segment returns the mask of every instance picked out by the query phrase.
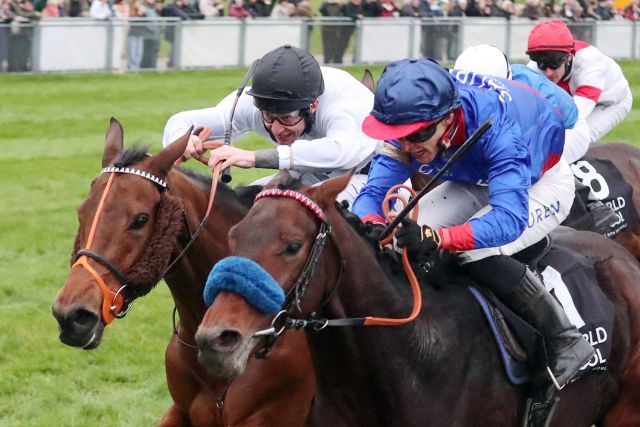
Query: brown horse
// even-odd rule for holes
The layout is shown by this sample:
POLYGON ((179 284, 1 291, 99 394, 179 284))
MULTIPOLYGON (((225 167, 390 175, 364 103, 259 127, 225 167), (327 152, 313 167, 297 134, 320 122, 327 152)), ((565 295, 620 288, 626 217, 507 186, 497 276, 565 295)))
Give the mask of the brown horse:
MULTIPOLYGON (((105 326, 119 310, 126 311, 134 299, 149 292, 161 278, 169 264, 181 251, 206 211, 211 180, 172 166, 184 151, 188 138, 188 134, 153 156, 148 156, 145 150, 123 150, 123 133, 121 125, 112 118, 107 135, 102 163, 103 168, 118 168, 116 173, 109 169, 94 180, 87 198, 78 209, 79 225, 72 261, 83 260, 72 269, 52 308, 59 325, 61 341, 72 346, 90 349, 99 346, 105 326)), ((228 229, 243 217, 247 209, 232 190, 223 185, 218 188, 209 222, 185 254, 164 277, 174 298, 180 321, 166 351, 166 371, 168 387, 174 403, 160 422, 161 426, 299 426, 304 423, 313 394, 314 379, 304 333, 287 333, 266 360, 251 359, 247 364, 245 374, 236 380, 213 376, 206 372, 197 360, 194 335, 206 309, 202 296, 205 280, 214 262, 228 255, 227 236, 228 229)))
MULTIPOLYGON (((525 387, 511 385, 501 367, 500 357, 480 308, 465 287, 453 284, 438 288, 425 284, 421 315, 409 325, 396 327, 328 327, 324 320, 371 316, 402 318, 410 311, 411 294, 396 266, 360 236, 337 209, 334 200, 349 178, 339 177, 312 188, 304 188, 292 193, 279 189, 262 196, 229 234, 229 246, 234 255, 257 262, 275 281, 262 286, 280 287, 300 301, 301 318, 296 322, 298 326, 312 326, 307 333, 316 372, 317 388, 312 420, 318 425, 349 426, 518 426, 525 406, 525 387), (328 223, 331 227, 327 238, 322 236, 328 223)), ((565 235, 559 235, 556 242, 579 251, 595 262, 601 289, 615 307, 612 349, 608 362, 608 371, 588 374, 562 390, 552 426, 589 426, 593 424, 619 427, 640 425, 640 295, 640 266, 621 246, 595 233, 570 231, 565 235)), ((214 371, 233 373, 242 369, 238 355, 252 345, 255 332, 269 327, 273 317, 259 312, 236 293, 222 290, 208 310, 196 334, 201 360, 207 360, 214 371)), ((293 317, 296 304, 285 304, 293 317)), ((283 323, 274 320, 276 330, 283 323)))

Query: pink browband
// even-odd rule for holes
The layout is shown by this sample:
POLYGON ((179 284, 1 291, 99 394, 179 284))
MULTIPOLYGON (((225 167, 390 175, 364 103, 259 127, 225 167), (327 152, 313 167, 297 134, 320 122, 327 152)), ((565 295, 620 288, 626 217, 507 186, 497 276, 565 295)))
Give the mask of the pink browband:
POLYGON ((291 198, 301 203, 313 212, 321 221, 325 221, 325 215, 322 209, 312 200, 307 196, 301 193, 292 190, 271 189, 265 190, 256 195, 254 201, 257 201, 263 198, 286 197, 291 198))

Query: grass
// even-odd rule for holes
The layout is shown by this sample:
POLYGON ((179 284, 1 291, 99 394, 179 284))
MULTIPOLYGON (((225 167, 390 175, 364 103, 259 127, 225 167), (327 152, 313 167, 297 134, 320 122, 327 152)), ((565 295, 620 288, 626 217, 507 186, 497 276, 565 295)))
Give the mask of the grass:
MULTIPOLYGON (((146 142, 155 151, 159 150, 163 127, 168 117, 176 111, 212 105, 237 87, 245 70, 208 71, 126 74, 5 75, 0 77, 0 233, 2 240, 0 247, 0 315, 2 327, 0 338, 0 425, 5 427, 54 425, 77 426, 148 426, 157 421, 171 403, 164 379, 164 350, 170 336, 172 302, 166 287, 161 284, 149 295, 138 301, 126 319, 114 322, 106 329, 102 345, 94 351, 80 351, 61 344, 50 307, 68 272, 68 261, 77 225, 75 207, 86 195, 91 180, 99 171, 105 131, 110 116, 116 116, 124 125, 126 146, 146 142)), ((628 119, 606 138, 636 143, 640 129, 640 108, 634 108, 628 119)), ((630 82, 640 82, 640 63, 625 62, 623 67, 630 82)), ((235 170, 234 184, 250 182, 260 173, 235 170)), ((243 139, 240 145, 250 148, 265 146, 256 136, 243 139)), ((640 95, 640 84, 633 84, 634 96, 640 95)), ((354 75, 361 76, 363 68, 350 68, 354 75)), ((379 76, 382 68, 374 68, 374 75, 379 76)))

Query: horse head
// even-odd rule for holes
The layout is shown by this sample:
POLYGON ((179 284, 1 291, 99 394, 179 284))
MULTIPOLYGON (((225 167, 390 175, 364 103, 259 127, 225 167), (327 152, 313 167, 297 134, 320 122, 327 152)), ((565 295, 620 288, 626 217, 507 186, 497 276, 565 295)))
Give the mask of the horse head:
POLYGON ((154 156, 149 156, 144 149, 123 150, 123 129, 119 122, 112 118, 106 137, 101 174, 92 182, 88 197, 77 208, 79 224, 71 260, 71 269, 63 287, 57 294, 52 310, 59 325, 61 341, 72 346, 90 349, 98 346, 105 326, 115 318, 123 316, 136 298, 149 292, 161 278, 173 251, 176 239, 183 225, 183 209, 181 203, 167 192, 167 177, 175 162, 184 151, 189 138, 189 132, 154 156))
POLYGON ((328 218, 339 215, 335 206, 336 197, 346 186, 351 176, 347 175, 332 179, 317 187, 294 189, 281 183, 287 177, 281 174, 260 193, 245 218, 230 230, 228 237, 230 252, 235 256, 218 262, 210 274, 205 291, 205 299, 211 304, 196 334, 196 341, 200 350, 198 359, 214 373, 232 378, 242 374, 248 359, 264 337, 259 331, 268 329, 277 313, 300 311, 304 314, 309 314, 320 306, 324 296, 329 293, 325 288, 326 278, 337 278, 340 273, 340 255, 320 257, 326 253, 322 249, 330 234, 328 218), (316 263, 325 265, 313 274, 316 263), (326 261, 327 257, 335 262, 329 266, 326 261))

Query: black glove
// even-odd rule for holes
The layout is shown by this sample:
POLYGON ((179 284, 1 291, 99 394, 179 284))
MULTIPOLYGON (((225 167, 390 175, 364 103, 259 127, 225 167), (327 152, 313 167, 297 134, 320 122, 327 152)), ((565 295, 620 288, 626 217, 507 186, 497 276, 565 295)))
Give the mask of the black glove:
POLYGON ((426 225, 420 226, 413 220, 406 218, 400 221, 402 226, 398 228, 395 235, 397 247, 406 248, 409 256, 412 261, 421 264, 431 260, 433 253, 438 250, 440 243, 440 237, 437 231, 426 225))
POLYGON ((384 224, 372 222, 366 222, 365 225, 364 233, 366 237, 370 240, 375 242, 379 242, 380 237, 386 228, 384 224))

